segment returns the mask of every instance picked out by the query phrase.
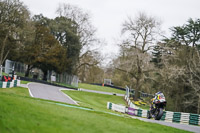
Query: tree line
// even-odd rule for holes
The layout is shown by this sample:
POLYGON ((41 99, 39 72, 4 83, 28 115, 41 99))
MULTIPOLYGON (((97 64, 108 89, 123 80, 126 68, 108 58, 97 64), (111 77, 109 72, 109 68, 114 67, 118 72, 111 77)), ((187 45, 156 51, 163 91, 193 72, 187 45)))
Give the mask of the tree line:
POLYGON ((25 76, 29 76, 30 71, 34 68, 42 69, 43 75, 43 80, 47 80, 47 71, 53 71, 59 73, 67 72, 69 74, 76 74, 83 73, 84 67, 87 67, 87 70, 94 68, 98 68, 99 61, 94 55, 98 54, 98 50, 92 50, 91 47, 95 45, 100 45, 100 40, 96 36, 96 30, 93 26, 90 21, 90 16, 88 13, 77 7, 69 4, 60 4, 56 11, 58 17, 52 18, 48 18, 42 15, 42 14, 31 16, 30 12, 24 4, 18 0, 0 0, 0 47, 1 51, 0 56, 0 65, 4 64, 6 59, 8 59, 24 63, 28 65, 25 76))
POLYGON ((30 71, 34 68, 39 68, 44 72, 43 80, 47 80, 47 71, 54 71, 60 73, 66 72, 69 74, 77 74, 82 82, 97 83, 102 83, 103 78, 111 78, 114 85, 124 87, 126 84, 135 90, 135 101, 139 96, 139 91, 143 91, 151 94, 161 90, 165 94, 168 104, 166 109, 173 111, 179 111, 196 113, 200 113, 200 51, 200 19, 189 19, 186 23, 181 26, 175 26, 170 29, 171 33, 171 37, 163 37, 161 30, 161 23, 154 17, 149 16, 144 13, 139 13, 135 18, 128 17, 122 25, 121 33, 122 37, 118 45, 120 49, 119 55, 105 69, 100 66, 102 57, 98 51, 98 47, 101 47, 102 41, 96 37, 96 30, 92 25, 90 21, 90 15, 78 7, 67 4, 60 4, 56 11, 57 17, 51 19, 44 16, 42 14, 31 16, 29 10, 23 3, 18 0, 0 0, 0 65, 4 64, 6 59, 17 61, 27 64, 27 68, 25 76, 28 76, 30 71))
POLYGON ((200 19, 194 19, 190 18, 186 23, 181 26, 175 26, 170 29, 171 33, 171 37, 163 37, 160 29, 161 23, 154 17, 149 16, 145 13, 139 13, 135 18, 129 17, 124 22, 122 26, 122 35, 123 37, 118 45, 120 46, 120 54, 113 61, 109 66, 107 70, 107 78, 112 78, 113 83, 118 86, 123 86, 128 85, 135 90, 135 94, 134 99, 137 100, 139 96, 139 91, 143 91, 148 93, 153 94, 158 91, 162 91, 165 95, 168 103, 167 106, 167 110, 175 111, 184 112, 200 113, 200 48, 200 19))

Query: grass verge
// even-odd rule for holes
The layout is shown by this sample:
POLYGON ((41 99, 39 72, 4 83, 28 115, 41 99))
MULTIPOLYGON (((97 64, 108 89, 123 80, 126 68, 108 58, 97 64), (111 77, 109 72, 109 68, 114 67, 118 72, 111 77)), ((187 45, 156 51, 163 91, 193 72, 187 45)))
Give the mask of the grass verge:
POLYGON ((65 93, 70 96, 70 97, 76 101, 78 101, 81 106, 83 106, 87 107, 92 108, 99 111, 108 111, 106 107, 107 107, 107 102, 111 102, 116 104, 125 105, 126 107, 126 103, 124 99, 123 98, 123 97, 116 96, 110 95, 99 94, 95 93, 79 91, 62 91, 65 93))
POLYGON ((104 85, 104 87, 102 86, 87 84, 83 83, 79 83, 79 88, 81 88, 91 90, 101 91, 108 92, 117 93, 121 94, 125 94, 125 91, 120 90, 109 87, 105 87, 104 85))
POLYGON ((19 82, 22 84, 26 84, 30 83, 30 81, 26 81, 22 80, 19 82))
POLYGON ((25 96, 29 97, 30 96, 27 88, 19 87, 15 87, 13 88, 0 88, 0 93, 9 94, 11 94, 19 96, 25 96))
POLYGON ((145 122, 138 120, 116 116, 100 112, 94 111, 90 111, 67 107, 56 105, 44 100, 41 100, 27 96, 27 89, 19 87, 17 88, 11 88, 10 92, 5 91, 0 88, 0 131, 3 133, 8 133, 12 132, 17 133, 25 133, 29 132, 36 133, 61 133, 66 132, 75 133, 79 132, 84 133, 118 133, 141 132, 146 133, 155 132, 159 131, 163 133, 174 132, 179 133, 184 133, 187 131, 180 130, 173 128, 156 124, 150 123, 145 122), (14 91, 16 89, 18 91, 14 91), (13 90, 14 92, 11 92, 13 90))

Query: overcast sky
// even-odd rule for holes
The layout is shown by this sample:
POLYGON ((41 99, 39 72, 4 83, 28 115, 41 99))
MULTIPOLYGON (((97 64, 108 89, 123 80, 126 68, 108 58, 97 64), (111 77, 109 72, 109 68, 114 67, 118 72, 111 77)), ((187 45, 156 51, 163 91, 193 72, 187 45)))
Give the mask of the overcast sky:
POLYGON ((78 6, 84 10, 90 12, 92 19, 92 23, 98 30, 97 35, 101 38, 105 39, 109 45, 105 48, 110 52, 116 52, 117 50, 114 45, 115 44, 115 40, 119 37, 122 24, 127 17, 128 16, 132 16, 132 17, 136 16, 138 12, 146 12, 149 16, 154 16, 162 21, 162 29, 169 35, 169 28, 173 26, 179 26, 184 24, 190 18, 200 18, 200 0, 22 0, 26 6, 27 5, 32 14, 38 14, 42 13, 45 16, 49 18, 53 18, 56 16, 55 12, 57 8, 60 3, 66 3, 78 6))

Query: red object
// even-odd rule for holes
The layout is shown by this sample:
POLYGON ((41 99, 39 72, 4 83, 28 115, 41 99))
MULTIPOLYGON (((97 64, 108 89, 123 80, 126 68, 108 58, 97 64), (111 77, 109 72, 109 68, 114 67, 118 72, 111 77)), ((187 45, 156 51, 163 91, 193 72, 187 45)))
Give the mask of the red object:
POLYGON ((7 82, 11 80, 11 77, 7 76, 9 77, 4 76, 5 83, 6 82, 7 82))
POLYGON ((6 76, 4 76, 5 83, 6 82, 8 82, 8 80, 6 76))

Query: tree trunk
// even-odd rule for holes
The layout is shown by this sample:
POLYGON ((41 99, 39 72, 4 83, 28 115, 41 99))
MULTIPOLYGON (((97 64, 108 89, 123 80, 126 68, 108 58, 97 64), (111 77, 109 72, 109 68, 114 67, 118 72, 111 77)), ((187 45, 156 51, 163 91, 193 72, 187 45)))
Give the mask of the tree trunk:
POLYGON ((139 96, 140 86, 140 82, 142 75, 140 64, 140 61, 138 55, 137 56, 137 76, 135 77, 136 81, 136 85, 135 92, 134 100, 138 100, 139 96))
POLYGON ((197 114, 200 114, 200 94, 199 96, 198 103, 197 114))
POLYGON ((47 81, 47 73, 48 73, 46 69, 44 72, 43 70, 43 79, 41 80, 47 81))
POLYGON ((176 97, 174 100, 175 100, 175 111, 178 112, 179 111, 178 106, 178 96, 179 96, 177 92, 176 97))
MULTIPOLYGON (((4 52, 6 44, 6 43, 8 36, 8 34, 7 34, 2 43, 1 51, 0 56, 0 66, 3 64, 4 60, 5 59, 7 58, 2 56, 4 56, 4 55, 5 50, 4 52)), ((7 55, 8 54, 5 55, 6 57, 7 55)))
POLYGON ((136 86, 135 91, 134 100, 137 101, 139 97, 139 89, 140 91, 139 86, 139 80, 137 78, 136 82, 136 86))
POLYGON ((31 66, 29 64, 28 67, 25 73, 25 77, 29 77, 29 73, 31 69, 31 66))

